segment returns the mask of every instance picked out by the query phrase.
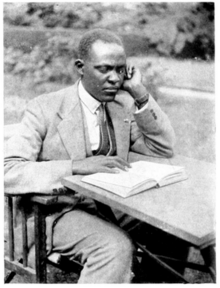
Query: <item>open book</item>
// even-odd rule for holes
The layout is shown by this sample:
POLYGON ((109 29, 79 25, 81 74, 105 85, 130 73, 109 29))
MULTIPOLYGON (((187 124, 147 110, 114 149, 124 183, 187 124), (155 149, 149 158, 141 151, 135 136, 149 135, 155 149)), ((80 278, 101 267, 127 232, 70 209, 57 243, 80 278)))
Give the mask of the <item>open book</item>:
POLYGON ((187 179, 184 167, 168 165, 155 163, 144 161, 137 161, 139 162, 132 163, 130 168, 126 171, 119 170, 119 173, 112 174, 110 173, 98 173, 89 175, 82 178, 82 181, 104 189, 114 193, 124 198, 136 194, 154 187, 160 187, 187 179))

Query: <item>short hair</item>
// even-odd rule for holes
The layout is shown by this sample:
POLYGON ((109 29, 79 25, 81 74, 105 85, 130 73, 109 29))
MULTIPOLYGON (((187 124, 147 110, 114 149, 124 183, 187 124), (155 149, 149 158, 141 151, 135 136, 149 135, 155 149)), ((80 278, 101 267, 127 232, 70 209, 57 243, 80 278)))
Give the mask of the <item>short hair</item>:
POLYGON ((97 28, 99 29, 94 29, 85 33, 81 39, 78 48, 78 57, 81 59, 86 59, 89 55, 90 50, 92 45, 97 41, 99 40, 105 43, 114 43, 119 45, 123 47, 124 49, 124 46, 121 40, 117 35, 110 31, 106 29, 105 29, 97 28))

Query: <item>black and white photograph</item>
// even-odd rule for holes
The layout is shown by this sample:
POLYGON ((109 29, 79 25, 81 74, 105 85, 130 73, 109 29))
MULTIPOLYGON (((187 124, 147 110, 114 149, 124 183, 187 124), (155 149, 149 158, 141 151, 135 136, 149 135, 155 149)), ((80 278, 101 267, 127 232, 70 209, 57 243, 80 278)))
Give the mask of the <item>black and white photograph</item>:
POLYGON ((156 1, 110 2, 49 2, 10 1, 2 3, 3 21, 3 111, 4 205, 3 209, 4 237, 4 283, 17 284, 43 283, 56 284, 216 284, 216 191, 216 137, 216 62, 216 1, 194 2, 178 1, 160 2, 156 1))

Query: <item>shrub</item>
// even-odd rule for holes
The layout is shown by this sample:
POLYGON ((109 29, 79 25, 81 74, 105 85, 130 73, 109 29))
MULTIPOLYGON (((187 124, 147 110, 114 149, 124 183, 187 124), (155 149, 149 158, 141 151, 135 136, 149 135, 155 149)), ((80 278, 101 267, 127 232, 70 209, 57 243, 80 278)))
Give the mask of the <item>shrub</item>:
POLYGON ((181 50, 175 55, 182 58, 198 58, 206 60, 214 59, 214 3, 199 3, 190 10, 188 14, 183 17, 178 23, 177 28, 178 26, 179 35, 184 39, 184 43, 181 50))
POLYGON ((63 3, 58 3, 23 3, 13 5, 12 3, 5 3, 4 8, 4 21, 10 25, 47 27, 52 28, 56 27, 73 28, 88 28, 92 25, 100 20, 102 16, 101 9, 102 5, 99 3, 77 3, 75 2, 63 3))
POLYGON ((139 25, 143 32, 143 35, 148 39, 149 47, 153 48, 161 55, 185 58, 198 58, 206 60, 214 59, 214 3, 191 3, 190 5, 186 3, 175 3, 171 4, 165 3, 141 3, 137 8, 138 21, 139 25))
POLYGON ((27 4, 23 3, 20 3, 15 6, 13 3, 5 3, 4 6, 4 22, 15 26, 29 26, 33 25, 34 21, 34 18, 29 16, 27 12, 28 10, 27 4))
POLYGON ((4 22, 12 25, 29 26, 53 28, 58 27, 77 29, 88 29, 96 27, 108 28, 121 34, 128 33, 142 35, 147 47, 146 51, 164 56, 170 56, 186 58, 214 59, 214 3, 208 2, 204 2, 198 3, 194 2, 190 3, 151 3, 147 2, 133 3, 115 3, 110 5, 110 3, 86 3, 74 2, 60 3, 33 3, 19 4, 5 3, 4 16, 4 22))
POLYGON ((18 49, 14 49, 11 47, 5 49, 5 72, 10 73, 28 76, 32 77, 34 83, 36 84, 49 81, 54 81, 64 83, 70 83, 76 80, 77 76, 75 71, 74 73, 74 61, 77 55, 76 50, 76 44, 74 40, 68 37, 54 36, 48 40, 47 45, 35 46, 30 53, 25 53, 18 49))
MULTIPOLYGON (((78 75, 74 67, 74 62, 77 56, 76 48, 77 46, 77 42, 74 38, 61 36, 52 36, 45 45, 37 46, 36 45, 30 53, 26 53, 19 49, 15 49, 11 47, 5 49, 5 73, 9 73, 23 77, 31 78, 34 85, 41 84, 49 82, 53 82, 65 84, 71 84, 75 82, 78 77, 78 75)), ((147 86, 149 91, 156 97, 157 93, 157 87, 163 83, 162 71, 153 65, 153 62, 144 60, 144 62, 136 63, 143 73, 143 83, 147 86)))

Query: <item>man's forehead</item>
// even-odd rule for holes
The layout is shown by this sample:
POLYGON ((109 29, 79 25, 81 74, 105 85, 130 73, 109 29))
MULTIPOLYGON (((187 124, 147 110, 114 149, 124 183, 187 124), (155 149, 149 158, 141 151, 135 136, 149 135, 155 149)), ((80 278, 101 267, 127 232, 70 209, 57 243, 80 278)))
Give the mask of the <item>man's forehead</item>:
POLYGON ((100 40, 98 40, 92 44, 90 51, 90 58, 94 60, 98 58, 107 58, 116 57, 126 58, 125 52, 123 46, 113 42, 111 43, 104 42, 100 40))

